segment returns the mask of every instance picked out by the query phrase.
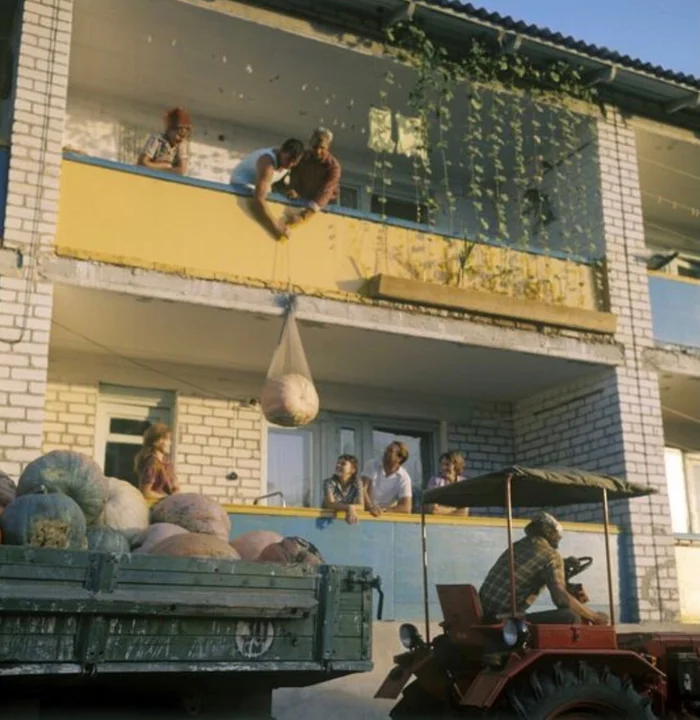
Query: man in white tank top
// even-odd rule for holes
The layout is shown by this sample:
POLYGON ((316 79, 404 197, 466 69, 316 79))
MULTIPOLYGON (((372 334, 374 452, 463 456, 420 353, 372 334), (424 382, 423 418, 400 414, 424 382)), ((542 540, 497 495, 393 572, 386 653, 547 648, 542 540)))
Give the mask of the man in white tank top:
POLYGON ((231 185, 243 184, 254 190, 252 205, 253 209, 261 223, 279 240, 287 237, 287 229, 284 223, 275 219, 267 207, 266 200, 273 184, 285 178, 289 172, 300 160, 304 151, 303 143, 299 140, 291 138, 285 141, 280 148, 264 148, 254 151, 240 162, 232 172, 230 180, 231 185))

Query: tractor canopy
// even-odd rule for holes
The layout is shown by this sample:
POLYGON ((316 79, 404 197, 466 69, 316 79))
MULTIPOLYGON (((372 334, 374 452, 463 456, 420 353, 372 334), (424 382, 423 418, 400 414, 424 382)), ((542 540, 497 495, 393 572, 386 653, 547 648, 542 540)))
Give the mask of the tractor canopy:
POLYGON ((423 503, 459 508, 468 507, 506 507, 506 490, 508 478, 511 478, 512 507, 555 507, 602 502, 604 489, 609 501, 647 496, 658 492, 654 488, 631 483, 613 476, 566 468, 533 469, 515 465, 498 471, 426 491, 423 495, 423 503))

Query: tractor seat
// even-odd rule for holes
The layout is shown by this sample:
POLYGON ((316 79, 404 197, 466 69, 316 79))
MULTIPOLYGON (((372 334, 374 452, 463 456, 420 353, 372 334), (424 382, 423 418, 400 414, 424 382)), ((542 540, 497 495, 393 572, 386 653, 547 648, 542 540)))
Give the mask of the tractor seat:
POLYGON ((482 624, 483 618, 481 603, 477 589, 471 584, 437 585, 437 591, 445 622, 456 631, 466 630, 472 626, 482 624))

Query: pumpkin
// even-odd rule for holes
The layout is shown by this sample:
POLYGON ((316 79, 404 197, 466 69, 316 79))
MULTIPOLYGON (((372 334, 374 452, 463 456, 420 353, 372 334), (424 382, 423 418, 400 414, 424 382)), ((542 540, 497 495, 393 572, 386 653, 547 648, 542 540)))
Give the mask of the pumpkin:
POLYGON ((240 555, 243 560, 254 561, 258 559, 262 551, 270 545, 279 543, 283 540, 282 536, 275 532, 260 530, 246 532, 235 538, 230 544, 240 555))
POLYGON ((313 421, 319 413, 319 398, 313 383, 309 378, 298 373, 291 373, 280 376, 268 378, 264 384, 260 399, 262 411, 269 422, 279 426, 288 427, 297 427, 305 425, 313 421))
POLYGON ((60 493, 22 495, 8 505, 0 520, 4 543, 8 545, 26 545, 64 549, 84 549, 86 545, 86 522, 83 512, 77 503, 69 497, 60 493))
POLYGON ((88 527, 97 525, 105 507, 108 490, 107 483, 99 466, 88 456, 72 451, 55 450, 44 455, 29 463, 20 477, 17 489, 17 496, 46 492, 51 493, 62 493, 73 499, 83 511, 88 527))
POLYGON ((317 548, 312 544, 304 539, 299 537, 285 537, 281 542, 270 545, 263 550, 259 556, 258 560, 262 562, 276 562, 289 564, 293 563, 309 565, 321 565, 325 562, 317 548))
POLYGON ((98 552, 123 553, 129 553, 130 549, 129 542, 125 536, 117 530, 107 527, 92 528, 87 534, 87 540, 88 550, 98 552))
POLYGON ((194 493, 178 493, 167 497, 157 503, 151 510, 151 518, 153 523, 170 523, 180 526, 193 533, 210 534, 228 542, 231 527, 231 523, 228 515, 218 503, 206 496, 194 493))
POLYGON ((240 559, 240 555, 225 541, 213 535, 197 533, 188 533, 172 536, 164 540, 151 549, 148 554, 175 557, 193 557, 216 558, 236 560, 240 559))
POLYGON ((151 549, 164 540, 174 535, 187 534, 188 532, 185 528, 169 523, 155 523, 143 531, 132 539, 132 548, 136 548, 133 552, 140 553, 148 553, 151 549))
POLYGON ((129 482, 115 478, 106 478, 108 490, 107 500, 99 525, 121 532, 130 542, 137 536, 149 527, 150 509, 140 490, 129 482))
POLYGON ((0 471, 0 514, 1 516, 6 506, 10 504, 16 497, 17 491, 16 485, 8 475, 0 471))

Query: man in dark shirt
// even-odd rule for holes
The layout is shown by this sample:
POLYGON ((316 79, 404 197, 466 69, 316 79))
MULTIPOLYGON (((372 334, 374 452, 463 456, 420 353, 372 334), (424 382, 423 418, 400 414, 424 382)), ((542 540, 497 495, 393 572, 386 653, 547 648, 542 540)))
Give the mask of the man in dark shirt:
POLYGON ((311 138, 310 147, 304 154, 298 165, 292 169, 289 179, 288 194, 290 198, 304 200, 308 206, 300 213, 291 218, 287 223, 288 227, 293 227, 309 219, 322 210, 338 196, 341 173, 341 166, 337 159, 331 154, 330 149, 333 139, 333 135, 331 131, 323 127, 316 129, 311 138))
MULTIPOLYGON (((526 614, 527 622, 545 624, 580 624, 582 620, 598 624, 606 624, 609 618, 603 613, 594 612, 570 593, 566 585, 563 559, 558 549, 562 536, 562 527, 549 513, 539 512, 525 528, 526 537, 514 543, 515 590, 516 594, 516 613, 524 613, 535 601, 546 585, 549 590, 551 598, 557 609, 548 611, 526 614)), ((507 550, 499 558, 489 572, 479 592, 484 618, 488 621, 495 621, 498 617, 511 615, 509 555, 507 550)))

